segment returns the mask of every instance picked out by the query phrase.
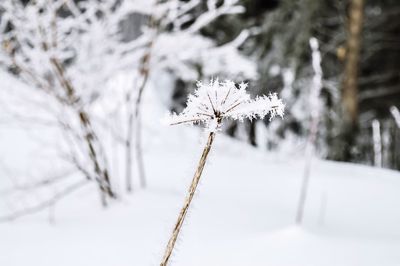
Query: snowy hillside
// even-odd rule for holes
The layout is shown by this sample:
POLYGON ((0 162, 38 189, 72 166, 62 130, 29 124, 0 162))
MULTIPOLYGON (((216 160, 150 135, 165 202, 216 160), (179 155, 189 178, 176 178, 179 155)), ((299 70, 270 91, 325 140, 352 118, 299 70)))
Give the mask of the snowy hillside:
MULTIPOLYGON (((353 165, 321 161, 314 161, 312 166, 310 192, 307 202, 304 227, 294 227, 295 210, 304 163, 301 158, 291 158, 262 152, 222 136, 217 136, 215 148, 203 175, 199 192, 196 196, 170 265, 183 266, 201 265, 218 266, 231 265, 318 266, 387 266, 400 264, 400 173, 353 165)), ((71 266, 96 265, 137 266, 158 265, 201 151, 200 139, 204 141, 203 133, 195 128, 165 128, 157 130, 146 129, 146 147, 145 155, 149 184, 148 189, 134 192, 132 196, 124 196, 105 211, 99 205, 95 185, 83 188, 59 203, 53 211, 55 224, 48 224, 49 211, 22 218, 11 223, 0 223, 0 265, 13 266, 37 265, 42 266, 71 266)))

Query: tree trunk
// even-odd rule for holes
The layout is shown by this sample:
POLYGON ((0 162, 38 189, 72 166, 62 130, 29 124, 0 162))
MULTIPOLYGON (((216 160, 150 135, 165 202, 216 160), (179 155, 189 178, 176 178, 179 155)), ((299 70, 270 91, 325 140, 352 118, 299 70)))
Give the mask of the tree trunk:
POLYGON ((344 116, 343 117, 343 127, 344 151, 343 158, 346 162, 353 157, 351 151, 352 146, 354 145, 355 137, 357 131, 358 111, 359 110, 358 103, 358 82, 359 60, 360 56, 363 19, 364 0, 352 0, 350 4, 347 45, 346 59, 344 74, 342 97, 343 109, 344 116))
POLYGON ((359 61, 361 46, 361 41, 363 18, 363 14, 364 0, 351 0, 348 29, 347 49, 346 56, 347 54, 344 76, 344 80, 342 97, 344 109, 346 115, 345 119, 353 125, 356 125, 358 116, 358 77, 359 61))

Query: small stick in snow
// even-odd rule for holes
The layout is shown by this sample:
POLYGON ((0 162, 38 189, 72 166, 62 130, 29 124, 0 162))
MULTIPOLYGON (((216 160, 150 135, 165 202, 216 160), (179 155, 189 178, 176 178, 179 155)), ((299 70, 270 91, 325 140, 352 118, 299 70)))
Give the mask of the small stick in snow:
POLYGON ((321 57, 318 40, 316 38, 312 37, 309 41, 312 52, 312 66, 315 73, 313 77, 309 101, 311 118, 309 135, 307 141, 305 154, 306 158, 306 162, 304 170, 297 210, 296 217, 296 224, 302 224, 305 209, 306 199, 307 198, 311 171, 311 162, 315 152, 318 133, 318 126, 320 122, 321 103, 319 99, 322 87, 323 75, 321 65, 321 57))
POLYGON ((275 115, 283 116, 284 108, 282 101, 278 98, 276 94, 272 94, 251 100, 249 94, 246 92, 247 84, 242 83, 237 87, 235 83, 228 80, 220 83, 218 80, 213 80, 208 84, 203 85, 200 81, 197 85, 197 89, 194 94, 189 96, 187 106, 181 114, 170 116, 168 120, 169 125, 204 123, 209 131, 208 140, 205 146, 185 200, 176 222, 171 236, 169 240, 160 266, 166 266, 172 254, 178 236, 195 193, 215 137, 216 133, 221 127, 224 118, 232 119, 242 121, 246 118, 251 119, 259 118, 262 119, 269 114, 271 120, 275 115), (215 95, 215 97, 210 97, 210 95, 215 95))
POLYGON ((391 106, 390 111, 394 118, 397 126, 400 130, 400 113, 399 109, 395 106, 391 106))

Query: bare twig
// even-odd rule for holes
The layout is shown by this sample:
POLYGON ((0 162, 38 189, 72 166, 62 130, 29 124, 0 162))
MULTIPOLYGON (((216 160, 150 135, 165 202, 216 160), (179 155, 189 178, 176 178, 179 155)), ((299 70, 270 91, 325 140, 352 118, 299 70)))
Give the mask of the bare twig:
POLYGON ((15 184, 12 188, 4 189, 0 190, 0 194, 3 195, 11 194, 15 192, 22 191, 30 190, 45 186, 53 185, 54 184, 64 180, 76 171, 72 170, 68 170, 64 172, 53 176, 45 178, 39 181, 34 182, 21 185, 17 184, 15 184))
POLYGON ((311 37, 310 41, 310 45, 312 50, 312 63, 313 69, 315 73, 313 77, 312 85, 310 94, 309 103, 311 109, 310 112, 311 118, 310 129, 306 145, 306 163, 303 175, 300 193, 297 210, 296 219, 296 224, 301 224, 303 220, 304 213, 306 200, 308 192, 310 175, 311 171, 311 165, 312 159, 314 155, 316 143, 318 135, 318 127, 320 122, 320 118, 321 106, 319 98, 322 87, 323 81, 322 83, 323 75, 321 65, 321 56, 317 39, 311 37))
POLYGON ((0 222, 12 221, 23 216, 36 213, 55 205, 61 199, 87 184, 89 184, 88 180, 85 179, 71 185, 67 187, 52 197, 34 206, 26 208, 22 210, 17 211, 9 215, 3 216, 0 217, 0 222))
MULTIPOLYGON (((156 23, 154 16, 150 16, 150 27, 155 29, 156 31, 148 43, 147 42, 146 51, 142 58, 141 65, 139 70, 139 74, 142 78, 142 82, 138 88, 135 104, 134 113, 130 112, 128 116, 128 128, 126 144, 126 188, 128 192, 132 192, 132 139, 135 126, 135 152, 137 163, 138 171, 140 182, 141 187, 144 188, 146 187, 146 182, 145 171, 142 148, 142 137, 141 133, 142 129, 141 118, 141 108, 143 93, 146 87, 149 78, 150 72, 150 62, 152 51, 153 44, 159 32, 159 23, 156 23)), ((130 101, 131 96, 129 92, 127 96, 128 101, 130 101)))

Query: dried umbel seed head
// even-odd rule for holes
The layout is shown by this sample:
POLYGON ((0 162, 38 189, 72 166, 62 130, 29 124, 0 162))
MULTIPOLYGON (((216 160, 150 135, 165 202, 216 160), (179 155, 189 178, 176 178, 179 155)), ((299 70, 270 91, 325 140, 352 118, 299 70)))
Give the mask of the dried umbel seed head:
POLYGON ((189 95, 186 108, 179 114, 173 114, 168 119, 168 123, 172 125, 183 124, 190 124, 203 123, 211 131, 217 130, 224 119, 230 119, 242 121, 246 118, 250 119, 254 119, 258 118, 262 119, 268 115, 271 119, 277 115, 283 117, 284 111, 284 105, 275 93, 267 96, 261 96, 251 99, 249 94, 246 90, 248 85, 244 83, 236 84, 229 80, 221 82, 217 79, 210 81, 207 85, 200 82, 197 83, 197 88, 193 95, 189 95))

